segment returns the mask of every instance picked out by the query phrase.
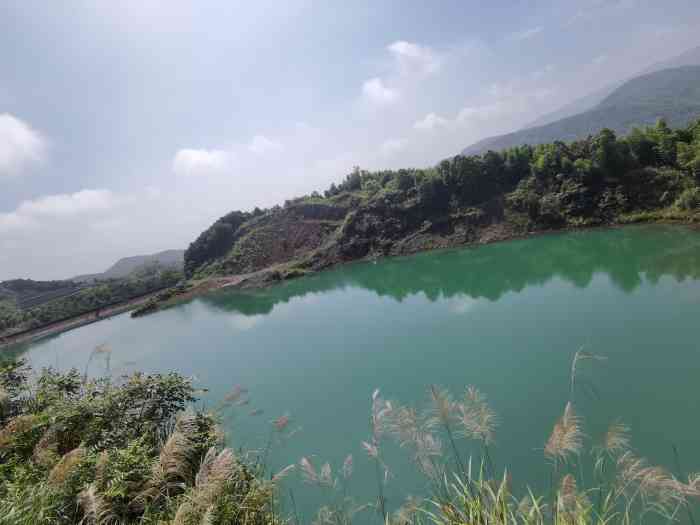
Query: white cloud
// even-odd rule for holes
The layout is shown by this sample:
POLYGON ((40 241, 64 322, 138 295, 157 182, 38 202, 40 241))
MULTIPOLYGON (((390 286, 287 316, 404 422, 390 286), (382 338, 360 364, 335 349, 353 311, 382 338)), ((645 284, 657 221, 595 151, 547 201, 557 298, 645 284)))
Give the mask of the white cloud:
POLYGON ((232 314, 227 320, 228 324, 237 332, 241 332, 250 330, 262 323, 266 317, 265 315, 254 315, 232 314))
POLYGON ((459 295, 449 299, 447 304, 450 311, 455 314, 466 314, 470 312, 475 309, 478 305, 480 301, 478 300, 463 294, 459 295))
POLYGON ((436 72, 440 69, 441 63, 440 57, 433 52, 430 48, 406 41, 396 41, 388 46, 387 48, 397 61, 400 69, 405 73, 416 72, 428 74, 436 72))
POLYGON ((44 138, 26 123, 8 113, 0 114, 0 177, 7 176, 14 176, 24 174, 29 167, 42 161, 45 155, 46 145, 44 138))
POLYGON ((406 144, 404 140, 400 139, 393 138, 385 141, 381 144, 380 149, 382 155, 388 156, 393 155, 403 150, 406 144))
POLYGON ((447 119, 438 115, 438 114, 431 112, 422 119, 414 123, 413 128, 417 130, 433 130, 438 128, 447 126, 449 123, 447 119))
POLYGON ((385 86, 381 78, 375 77, 364 82, 362 89, 363 95, 372 102, 378 104, 390 104, 396 102, 399 98, 400 95, 398 91, 385 86))
POLYGON ((117 201, 116 197, 111 191, 103 189, 86 189, 75 193, 69 194, 61 194, 51 195, 32 200, 22 202, 17 209, 17 213, 21 215, 36 216, 59 216, 72 215, 90 211, 108 210, 116 206, 117 201))
POLYGON ((103 189, 86 189, 70 194, 58 194, 45 196, 21 202, 14 212, 0 213, 0 232, 6 233, 19 230, 38 225, 41 220, 49 221, 78 216, 91 212, 105 212, 113 209, 119 204, 119 200, 113 192, 103 189))
POLYGON ((275 153, 283 151, 283 147, 281 143, 270 139, 263 135, 255 135, 248 146, 248 150, 257 155, 263 155, 269 153, 275 153))
POLYGON ((592 60, 592 64, 596 66, 597 66, 601 65, 605 63, 609 60, 609 56, 605 54, 596 57, 592 60))
POLYGON ((30 225, 31 221, 29 218, 20 216, 18 213, 14 212, 8 213, 0 213, 0 233, 7 233, 13 231, 22 229, 30 225))
POLYGON ((173 160, 172 165, 173 172, 177 175, 184 176, 203 176, 219 174, 225 171, 230 164, 231 160, 231 153, 221 150, 191 149, 181 149, 176 154, 173 160))
POLYGON ((509 39, 515 41, 521 41, 529 39, 543 32, 544 29, 541 25, 536 27, 530 28, 525 30, 514 33, 509 36, 509 39))

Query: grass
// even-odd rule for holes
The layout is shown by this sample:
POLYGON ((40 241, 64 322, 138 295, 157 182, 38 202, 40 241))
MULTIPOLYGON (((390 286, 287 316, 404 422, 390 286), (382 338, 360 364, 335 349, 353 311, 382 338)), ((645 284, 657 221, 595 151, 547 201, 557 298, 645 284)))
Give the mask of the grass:
MULTIPOLYGON (((599 361, 604 358, 580 350, 575 354, 570 371, 570 386, 561 415, 553 424, 550 435, 543 440, 542 459, 548 463, 550 471, 549 490, 536 492, 527 487, 519 494, 514 493, 508 468, 497 473, 488 447, 495 439, 499 420, 483 393, 471 385, 459 400, 446 391, 435 386, 429 387, 427 408, 422 410, 382 399, 377 391, 373 394, 370 415, 372 433, 370 441, 363 443, 366 452, 374 462, 378 472, 390 472, 382 457, 382 449, 387 438, 393 440, 408 453, 429 487, 427 497, 422 501, 411 498, 394 513, 389 513, 385 505, 384 486, 390 476, 377 477, 377 499, 364 505, 338 505, 338 501, 353 501, 335 494, 328 496, 329 503, 320 510, 314 523, 338 525, 357 523, 460 525, 496 524, 509 525, 550 525, 586 524, 597 525, 686 522, 696 524, 691 505, 700 495, 700 474, 690 475, 683 479, 662 466, 652 465, 634 451, 628 426, 619 421, 612 421, 600 443, 586 448, 585 430, 576 408, 577 374, 584 361, 599 361), (461 454, 463 440, 475 441, 480 451, 478 457, 466 457, 461 454), (362 512, 362 518, 356 519, 357 508, 362 512), (589 469, 593 476, 583 476, 589 469)), ((340 483, 333 478, 328 463, 325 485, 305 457, 300 464, 306 482, 338 491, 340 483)))
MULTIPOLYGON (((228 408, 246 405, 247 391, 238 385, 211 411, 193 411, 190 407, 196 392, 189 380, 175 374, 146 376, 138 374, 118 379, 88 379, 86 373, 45 370, 34 376, 22 361, 0 365, 0 524, 217 524, 300 524, 293 492, 289 487, 290 505, 281 506, 287 478, 298 474, 304 482, 317 488, 323 501, 312 523, 331 525, 378 523, 386 525, 525 525, 612 524, 695 522, 691 504, 700 496, 700 474, 675 475, 662 466, 652 465, 634 451, 628 426, 613 420, 600 442, 587 448, 583 423, 577 412, 577 376, 582 365, 602 358, 580 351, 575 354, 570 371, 569 391, 562 401, 563 411, 543 440, 542 459, 549 464, 549 490, 513 489, 510 470, 497 471, 489 448, 498 434, 499 418, 482 392, 470 385, 460 397, 436 386, 429 387, 425 409, 386 400, 377 389, 369 399, 369 436, 361 445, 373 463, 376 499, 358 503, 348 491, 355 464, 350 454, 336 470, 331 464, 309 455, 273 474, 266 465, 271 448, 296 433, 288 413, 271 421, 268 441, 258 452, 228 449, 219 426, 228 408), (389 509, 384 489, 394 476, 383 452, 391 440, 407 453, 427 484, 423 500, 409 497, 399 509, 389 509), (465 440, 477 444, 478 455, 470 457, 463 454, 465 440)), ((110 354, 102 347, 90 357, 110 354)))
POLYGON ((233 523, 263 525, 279 523, 273 501, 274 481, 266 480, 262 466, 224 445, 215 414, 194 411, 185 407, 194 401, 194 390, 189 380, 175 374, 146 376, 137 374, 116 380, 104 379, 89 380, 77 371, 62 373, 47 369, 34 378, 21 361, 0 366, 0 387, 5 394, 0 415, 0 524, 127 524, 131 523, 191 525, 205 523, 233 523))
POLYGON ((675 207, 671 207, 658 210, 640 211, 621 215, 616 221, 621 224, 629 224, 653 222, 670 222, 693 223, 700 221, 700 216, 694 211, 683 210, 675 207))

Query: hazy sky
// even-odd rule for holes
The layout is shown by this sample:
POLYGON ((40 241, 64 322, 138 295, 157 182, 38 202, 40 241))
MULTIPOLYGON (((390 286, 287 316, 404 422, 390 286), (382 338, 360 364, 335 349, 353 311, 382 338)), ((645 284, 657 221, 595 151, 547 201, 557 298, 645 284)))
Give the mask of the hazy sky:
POLYGON ((269 206, 339 181, 355 164, 365 168, 429 166, 487 135, 510 131, 584 94, 700 44, 700 3, 696 0, 445 1, 405 0, 310 1, 154 0, 9 0, 0 3, 0 277, 58 278, 104 270, 119 257, 187 246, 209 223, 230 210, 269 206))

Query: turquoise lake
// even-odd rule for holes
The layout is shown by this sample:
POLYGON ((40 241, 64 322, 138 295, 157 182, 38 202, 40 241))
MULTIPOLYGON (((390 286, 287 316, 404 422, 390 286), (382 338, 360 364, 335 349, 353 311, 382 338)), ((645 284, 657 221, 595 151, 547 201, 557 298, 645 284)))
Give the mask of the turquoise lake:
MULTIPOLYGON (((318 467, 327 460, 336 470, 351 453, 355 471, 347 489, 361 504, 374 498, 374 470, 360 443, 369 437, 370 394, 378 387, 385 398, 420 407, 426 406, 429 385, 440 385, 460 397, 467 385, 475 385, 485 394, 500 420, 491 454, 499 470, 507 467, 516 486, 547 487, 551 468, 544 459, 543 446, 568 397, 570 361, 579 348, 606 358, 581 364, 576 403, 583 418, 588 445, 596 444, 609 424, 619 418, 631 427, 633 448, 652 462, 674 468, 673 446, 677 447, 684 472, 700 471, 700 233, 684 227, 648 226, 547 235, 480 247, 436 252, 348 265, 265 289, 254 291, 220 291, 136 320, 125 314, 7 351, 27 358, 34 367, 89 368, 88 373, 119 375, 135 370, 154 372, 177 371, 195 378, 196 385, 208 389, 200 404, 214 408, 238 384, 248 391, 238 399, 250 402, 227 410, 224 425, 231 446, 262 449, 269 439, 272 419, 289 413, 293 436, 272 444, 269 460, 273 472, 307 455, 318 467), (112 354, 90 355, 100 344, 108 344, 112 354)), ((384 458, 393 475, 385 486, 389 508, 395 509, 407 494, 426 495, 426 488, 406 452, 387 442, 384 458)), ((291 489, 302 517, 309 522, 311 511, 329 497, 317 488, 302 485, 297 471, 285 481, 285 495, 291 489)), ((457 443, 465 457, 476 446, 461 440, 457 443)))

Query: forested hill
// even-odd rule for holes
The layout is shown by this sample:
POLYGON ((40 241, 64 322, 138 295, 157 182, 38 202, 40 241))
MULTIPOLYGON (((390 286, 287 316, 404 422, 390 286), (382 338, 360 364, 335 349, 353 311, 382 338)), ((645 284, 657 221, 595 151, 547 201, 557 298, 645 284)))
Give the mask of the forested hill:
MULTIPOLYGON (((604 99, 628 80, 629 78, 614 82, 569 103, 549 113, 542 115, 523 128, 531 128, 551 123, 589 110, 595 107, 604 99)), ((635 75, 631 78, 667 69, 676 68, 686 66, 695 66, 700 65, 700 45, 669 59, 653 64, 635 75)))
POLYGON ((464 149, 462 153, 466 155, 480 154, 490 150, 496 151, 525 144, 535 145, 558 141, 571 141, 581 139, 606 127, 621 135, 629 132, 633 127, 653 124, 659 118, 663 118, 673 127, 684 126, 700 116, 700 66, 685 66, 655 72, 637 77, 625 83, 606 97, 593 109, 545 125, 525 129, 499 136, 487 138, 464 149))
POLYGON ((119 260, 104 272, 96 274, 87 274, 74 277, 70 280, 81 282, 99 280, 122 278, 128 277, 129 275, 154 265, 156 265, 181 271, 183 267, 184 255, 184 250, 166 250, 155 254, 126 257, 119 260))
POLYGON ((175 267, 156 263, 149 265, 139 266, 125 277, 105 279, 87 282, 80 282, 73 280, 47 281, 36 281, 29 279, 17 279, 0 282, 0 338, 22 331, 39 327, 133 299, 174 285, 182 279, 182 270, 175 267))
POLYGON ((560 141, 536 146, 521 146, 477 156, 456 156, 432 168, 369 172, 357 169, 338 185, 333 184, 323 195, 317 193, 287 201, 283 206, 250 212, 234 211, 218 220, 191 243, 185 254, 185 272, 189 277, 204 278, 211 276, 250 274, 249 279, 286 279, 348 260, 410 253, 426 249, 506 239, 552 229, 603 225, 649 220, 697 220, 700 201, 700 121, 674 131, 662 120, 653 126, 634 130, 624 138, 607 129, 579 141, 565 143, 560 141))

